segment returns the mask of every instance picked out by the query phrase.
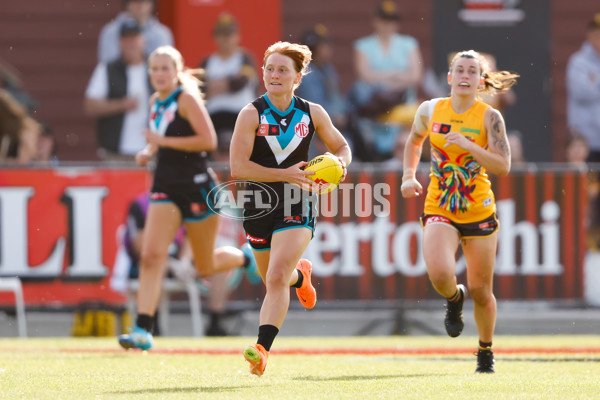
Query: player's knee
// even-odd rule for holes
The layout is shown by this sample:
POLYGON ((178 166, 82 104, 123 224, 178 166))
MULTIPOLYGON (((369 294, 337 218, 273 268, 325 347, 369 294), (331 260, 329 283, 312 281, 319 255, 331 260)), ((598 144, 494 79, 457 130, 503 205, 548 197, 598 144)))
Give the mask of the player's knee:
POLYGON ((444 269, 437 269, 430 272, 429 277, 432 284, 436 288, 445 286, 450 281, 454 280, 454 274, 452 271, 444 269))
POLYGON ((269 269, 266 278, 266 283, 267 287, 288 287, 290 278, 289 275, 278 269, 269 269))
POLYGON ((493 298, 492 288, 488 285, 471 285, 469 288, 469 295, 475 303, 484 305, 489 303, 493 298))
POLYGON ((194 262, 194 265, 196 269, 198 274, 203 277, 207 277, 216 274, 214 273, 222 272, 220 271, 216 270, 214 260, 208 259, 204 259, 206 260, 200 260, 200 262, 194 262))
POLYGON ((140 262, 141 268, 154 268, 161 265, 164 261, 166 259, 163 253, 152 248, 148 249, 145 249, 141 252, 140 257, 140 262))

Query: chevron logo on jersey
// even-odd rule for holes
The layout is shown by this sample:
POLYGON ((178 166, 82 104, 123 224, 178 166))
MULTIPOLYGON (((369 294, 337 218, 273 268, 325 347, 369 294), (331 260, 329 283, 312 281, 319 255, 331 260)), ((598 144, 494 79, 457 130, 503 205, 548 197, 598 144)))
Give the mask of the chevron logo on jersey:
POLYGON ((308 126, 310 122, 310 116, 301 112, 295 112, 288 126, 295 129, 283 130, 276 122, 275 118, 271 115, 261 115, 261 119, 257 136, 264 136, 278 164, 280 164, 298 147, 304 137, 308 135, 309 131, 308 126), (268 126, 269 132, 265 135, 260 133, 263 126, 268 126), (276 127, 278 133, 274 134, 270 132, 272 127, 276 127))
POLYGON ((164 108, 154 106, 150 116, 150 127, 153 132, 158 134, 164 137, 169 124, 175 119, 176 113, 178 109, 178 102, 174 101, 164 108))

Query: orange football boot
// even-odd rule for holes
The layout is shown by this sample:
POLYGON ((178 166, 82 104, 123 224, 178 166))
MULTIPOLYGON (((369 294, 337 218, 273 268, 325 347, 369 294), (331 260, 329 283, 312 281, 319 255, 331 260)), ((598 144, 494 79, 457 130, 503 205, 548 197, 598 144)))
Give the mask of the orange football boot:
POLYGON ((258 376, 262 376, 266 367, 266 365, 269 353, 261 344, 255 344, 247 347, 244 351, 244 358, 249 362, 250 366, 250 373, 258 376))
POLYGON ((296 292, 299 299, 302 305, 307 309, 312 309, 315 305, 317 301, 317 296, 316 291, 311 282, 312 266, 311 262, 306 259, 300 259, 298 263, 296 268, 302 273, 303 277, 303 282, 301 288, 296 288, 296 292))

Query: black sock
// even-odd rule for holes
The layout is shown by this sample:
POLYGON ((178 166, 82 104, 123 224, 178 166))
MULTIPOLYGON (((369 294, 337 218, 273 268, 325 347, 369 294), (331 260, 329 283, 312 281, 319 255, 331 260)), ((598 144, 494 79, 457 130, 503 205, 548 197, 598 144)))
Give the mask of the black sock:
POLYGON ((159 313, 157 310, 156 312, 152 318, 153 319, 152 326, 152 331, 150 331, 151 334, 155 336, 160 336, 159 321, 159 313))
POLYGON ((248 268, 251 263, 251 258, 244 253, 243 255, 244 257, 244 262, 242 266, 242 268, 248 268))
POLYGON ((269 352, 273 342, 279 331, 279 329, 272 325, 260 325, 259 328, 258 339, 257 344, 261 344, 265 349, 269 352))
POLYGON ((479 349, 482 350, 491 350, 492 344, 492 342, 484 342, 480 340, 479 341, 479 349))
POLYGON ((301 288, 303 281, 303 275, 301 271, 300 270, 296 270, 298 271, 298 278, 297 282, 293 285, 292 286, 292 287, 297 288, 301 288))
POLYGON ((139 314, 136 319, 136 325, 141 328, 144 329, 149 332, 152 332, 153 327, 153 323, 154 317, 147 314, 139 314))
POLYGON ((210 314, 210 325, 213 326, 219 326, 222 315, 223 314, 219 312, 215 312, 211 311, 210 314))

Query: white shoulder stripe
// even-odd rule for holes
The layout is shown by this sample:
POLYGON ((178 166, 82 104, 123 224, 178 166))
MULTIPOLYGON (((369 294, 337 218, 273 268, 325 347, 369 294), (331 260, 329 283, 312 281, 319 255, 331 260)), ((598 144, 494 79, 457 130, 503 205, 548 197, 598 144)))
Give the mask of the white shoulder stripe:
POLYGON ((432 115, 436 104, 438 104, 436 103, 442 99, 443 98, 434 98, 429 101, 428 108, 428 119, 431 120, 432 115))

